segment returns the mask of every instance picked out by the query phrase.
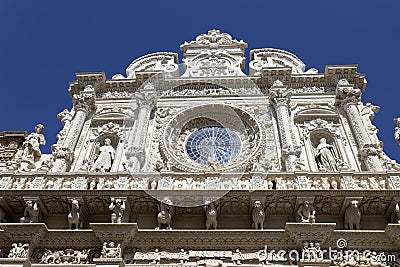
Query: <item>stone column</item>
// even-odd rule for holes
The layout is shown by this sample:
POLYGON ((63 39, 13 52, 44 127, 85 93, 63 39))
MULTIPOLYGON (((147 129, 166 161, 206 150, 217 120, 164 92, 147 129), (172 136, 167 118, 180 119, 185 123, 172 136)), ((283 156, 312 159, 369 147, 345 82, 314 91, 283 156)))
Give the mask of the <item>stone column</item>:
POLYGON ((52 168, 52 172, 65 172, 73 160, 73 153, 80 136, 83 127, 87 117, 94 109, 94 89, 92 85, 87 85, 83 91, 78 94, 73 95, 73 99, 75 112, 74 116, 71 121, 69 127, 68 132, 60 147, 55 147, 53 153, 55 160, 54 166, 52 168))
POLYGON ((271 88, 269 96, 270 100, 274 107, 276 112, 280 138, 282 147, 282 157, 286 167, 286 171, 295 171, 295 167, 297 159, 301 151, 299 146, 297 146, 295 141, 293 137, 292 129, 290 123, 290 119, 289 106, 291 95, 291 91, 286 88, 278 79, 271 88))
POLYGON ((369 171, 384 171, 382 164, 379 158, 379 154, 381 150, 380 146, 371 139, 368 133, 366 126, 363 121, 360 113, 356 104, 360 101, 361 93, 360 89, 354 88, 346 79, 342 79, 337 83, 336 94, 336 104, 343 108, 347 115, 357 143, 358 145, 359 153, 369 171))
POLYGON ((128 163, 127 166, 129 171, 134 172, 140 171, 143 166, 145 162, 145 144, 146 134, 148 129, 148 125, 150 117, 150 113, 154 106, 156 102, 156 95, 154 90, 150 91, 146 90, 136 94, 137 108, 137 113, 136 120, 134 124, 133 128, 130 132, 128 139, 128 145, 126 154, 128 163))

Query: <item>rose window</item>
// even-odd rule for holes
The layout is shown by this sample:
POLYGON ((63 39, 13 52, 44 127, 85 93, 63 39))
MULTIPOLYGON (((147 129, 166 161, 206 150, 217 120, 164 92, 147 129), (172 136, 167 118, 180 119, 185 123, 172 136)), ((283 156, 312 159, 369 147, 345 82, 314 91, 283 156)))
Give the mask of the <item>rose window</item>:
POLYGON ((231 161, 239 154, 241 147, 240 139, 237 134, 228 128, 215 126, 211 127, 205 127, 196 131, 190 135, 186 142, 186 152, 193 161, 206 166, 212 162, 219 164, 224 164, 231 161))

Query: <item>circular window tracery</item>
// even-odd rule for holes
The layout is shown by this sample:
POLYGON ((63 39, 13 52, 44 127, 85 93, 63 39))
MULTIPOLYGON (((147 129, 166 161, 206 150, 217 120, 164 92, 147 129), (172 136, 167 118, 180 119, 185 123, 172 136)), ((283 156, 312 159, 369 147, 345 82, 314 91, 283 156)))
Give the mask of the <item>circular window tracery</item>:
POLYGON ((239 154, 241 147, 241 141, 237 134, 228 128, 215 126, 213 127, 205 127, 196 131, 190 135, 186 143, 186 152, 193 161, 203 165, 208 165, 211 161, 220 164, 224 164, 231 161, 239 154))

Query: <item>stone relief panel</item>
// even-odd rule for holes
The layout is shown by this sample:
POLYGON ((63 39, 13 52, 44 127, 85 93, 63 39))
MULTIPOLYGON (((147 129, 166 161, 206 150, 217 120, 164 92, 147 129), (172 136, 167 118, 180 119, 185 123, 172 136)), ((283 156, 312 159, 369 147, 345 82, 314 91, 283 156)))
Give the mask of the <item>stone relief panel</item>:
POLYGON ((110 213, 109 208, 109 201, 108 197, 102 196, 83 196, 83 202, 85 203, 84 206, 87 206, 90 214, 108 214, 110 213))
POLYGON ((296 196, 267 196, 266 198, 265 207, 265 211, 266 215, 272 215, 270 214, 279 215, 289 215, 294 214, 294 210, 296 202, 296 196))
POLYGON ((316 213, 320 215, 339 215, 341 210, 342 204, 343 203, 345 198, 342 196, 322 195, 318 195, 315 197, 314 204, 316 211, 316 213))
POLYGON ((229 194, 224 196, 223 196, 220 201, 220 210, 222 215, 227 214, 227 215, 242 214, 250 214, 250 197, 247 195, 234 195, 229 194))
POLYGON ((67 198, 63 196, 56 196, 44 195, 40 197, 41 201, 46 209, 47 213, 51 215, 54 214, 67 214, 69 211, 69 203, 67 198))
POLYGON ((142 194, 142 195, 129 196, 128 198, 130 209, 131 207, 131 213, 136 214, 157 214, 158 210, 157 201, 153 198, 146 194, 142 194))
POLYGON ((366 215, 385 215, 393 199, 389 196, 375 196, 377 197, 371 196, 365 196, 359 205, 361 212, 361 214, 366 215))

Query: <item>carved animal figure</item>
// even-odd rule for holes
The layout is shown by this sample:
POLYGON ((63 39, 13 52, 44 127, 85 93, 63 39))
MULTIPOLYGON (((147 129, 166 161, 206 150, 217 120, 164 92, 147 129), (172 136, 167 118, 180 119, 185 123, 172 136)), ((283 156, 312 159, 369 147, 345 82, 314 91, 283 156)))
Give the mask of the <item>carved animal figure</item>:
POLYGON ((79 208, 79 202, 75 199, 73 199, 71 203, 71 210, 69 214, 68 215, 69 229, 82 229, 83 227, 83 223, 84 222, 80 221, 79 208))
POLYGON ((85 263, 87 262, 88 254, 87 250, 82 250, 84 251, 74 251, 74 257, 75 255, 74 263, 77 263, 78 264, 82 262, 85 263))
POLYGON ((35 223, 39 222, 39 209, 37 203, 34 202, 30 200, 29 199, 26 203, 27 205, 24 211, 24 217, 20 218, 20 222, 23 223, 35 223))
POLYGON ((400 208, 399 203, 397 203, 393 212, 392 213, 391 218, 391 222, 396 224, 400 224, 400 208))
POLYGON ((360 228, 361 212, 358 206, 358 204, 359 204, 357 200, 353 200, 347 208, 345 212, 344 221, 344 227, 347 231, 347 229, 353 230, 354 228, 357 230, 361 229, 360 228))
POLYGON ((217 229, 217 221, 218 209, 215 205, 215 204, 212 202, 205 206, 206 216, 206 229, 209 230, 211 226, 213 229, 217 229))
POLYGON ((157 216, 158 226, 156 229, 165 229, 169 230, 172 229, 171 225, 171 221, 172 217, 170 213, 170 207, 166 204, 162 202, 161 201, 160 207, 160 211, 157 216))
POLYGON ((252 218, 253 222, 252 227, 254 229, 259 229, 263 230, 263 227, 265 218, 265 214, 261 201, 255 201, 254 204, 252 214, 252 218))

